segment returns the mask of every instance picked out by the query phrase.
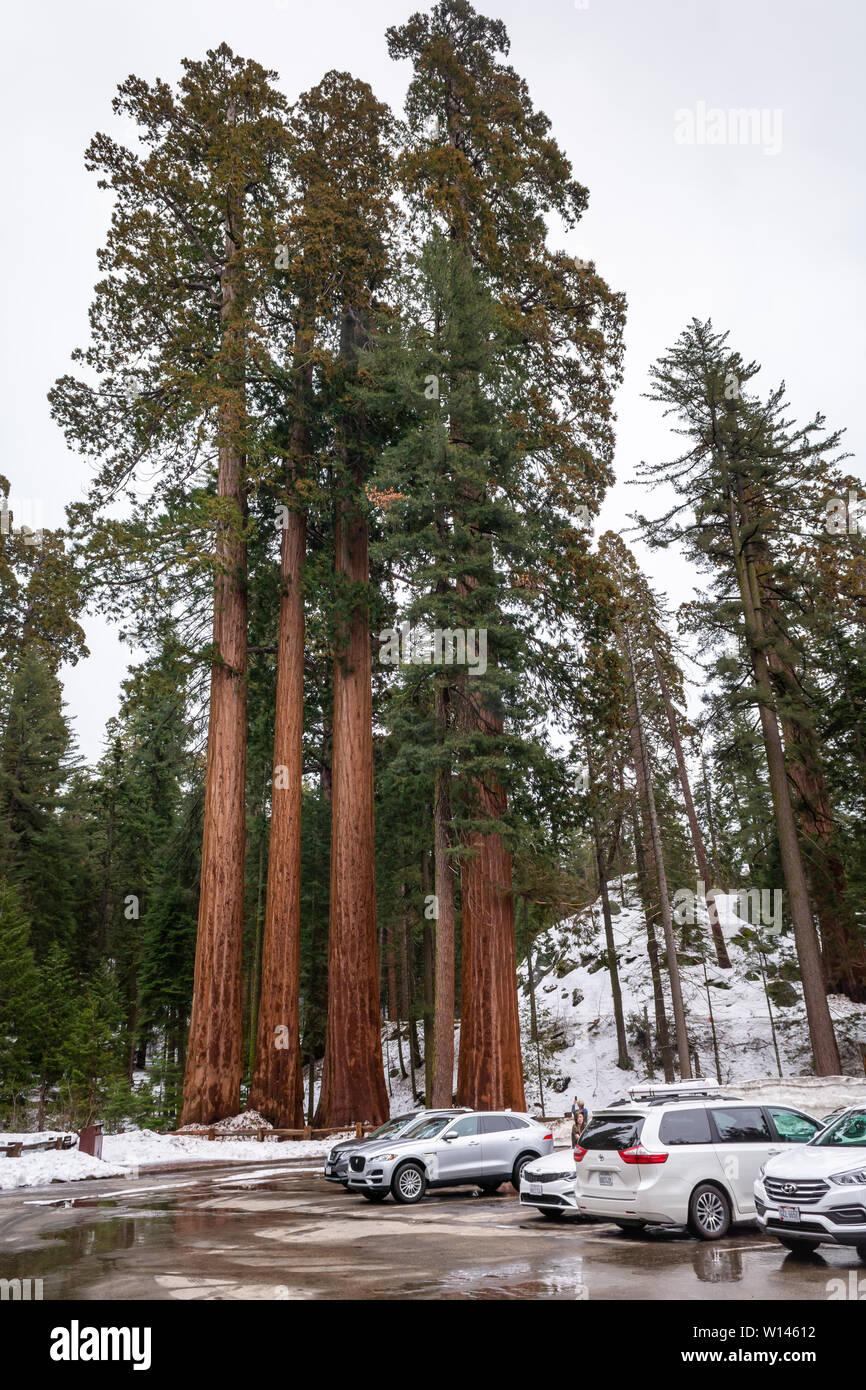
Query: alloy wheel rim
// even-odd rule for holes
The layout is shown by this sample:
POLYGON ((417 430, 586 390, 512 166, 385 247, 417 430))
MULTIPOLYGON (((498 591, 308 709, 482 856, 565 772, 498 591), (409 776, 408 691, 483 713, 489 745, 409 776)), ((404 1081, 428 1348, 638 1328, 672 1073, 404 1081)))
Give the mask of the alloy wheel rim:
POLYGON ((419 1192, 421 1184, 420 1174, 416 1170, 410 1169, 403 1173, 400 1178, 399 1183, 401 1194, 407 1197, 415 1196, 419 1192))
POLYGON ((704 1193, 698 1198, 697 1207, 698 1218, 705 1229, 711 1232, 719 1230, 723 1223, 723 1209, 721 1199, 712 1193, 704 1193))

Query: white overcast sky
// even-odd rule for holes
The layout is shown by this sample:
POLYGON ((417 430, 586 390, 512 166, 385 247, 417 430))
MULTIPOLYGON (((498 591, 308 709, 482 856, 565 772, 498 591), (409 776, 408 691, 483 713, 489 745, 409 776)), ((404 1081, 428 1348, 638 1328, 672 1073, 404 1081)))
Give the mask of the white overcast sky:
MULTIPOLYGON (((626 376, 618 401, 617 484, 606 500, 601 523, 619 529, 639 499, 624 483, 641 457, 669 456, 672 445, 657 408, 643 399, 649 365, 695 314, 732 330, 732 344, 763 363, 765 384, 786 378, 793 410, 802 418, 821 408, 832 425, 847 425, 853 470, 863 479, 864 312, 863 73, 866 6, 859 0, 550 0, 478 0, 477 9, 504 20, 511 36, 511 62, 525 78, 591 196, 588 213, 567 244, 628 296, 626 376), (674 140, 675 111, 755 107, 782 114, 781 151, 766 155, 760 145, 682 145, 674 140)), ((70 351, 85 341, 96 253, 108 221, 109 198, 83 168, 83 151, 96 129, 116 130, 109 106, 117 84, 129 74, 175 80, 182 56, 197 57, 221 42, 277 71, 290 100, 332 68, 350 70, 399 110, 409 69, 388 59, 383 31, 423 6, 408 0, 243 0, 147 0, 45 0, 6 10, 2 70, 4 215, 0 223, 6 311, 2 343, 2 463, 15 497, 35 501, 47 526, 62 523, 64 504, 79 495, 88 475, 85 461, 67 451, 44 398, 54 378, 68 369, 70 351)), ((65 674, 68 704, 85 757, 96 758, 130 655, 100 619, 86 621, 91 658, 65 674)), ((674 606, 690 595, 691 575, 679 557, 653 555, 647 566, 674 606)))

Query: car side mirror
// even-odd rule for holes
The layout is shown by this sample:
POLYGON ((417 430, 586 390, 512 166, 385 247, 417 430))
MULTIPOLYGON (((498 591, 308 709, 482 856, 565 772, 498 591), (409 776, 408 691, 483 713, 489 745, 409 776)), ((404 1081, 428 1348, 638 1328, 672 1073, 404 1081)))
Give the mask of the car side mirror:
POLYGON ((459 1137, 456 1132, 450 1132, 443 1135, 443 1140, 449 1141, 458 1137, 459 1137))

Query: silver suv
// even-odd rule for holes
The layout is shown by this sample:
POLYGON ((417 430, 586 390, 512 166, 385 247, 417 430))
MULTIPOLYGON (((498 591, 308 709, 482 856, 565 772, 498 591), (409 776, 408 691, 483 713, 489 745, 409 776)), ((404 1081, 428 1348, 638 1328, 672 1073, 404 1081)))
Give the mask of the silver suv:
POLYGON ((349 1187, 374 1203, 383 1201, 390 1193, 398 1203, 413 1204, 421 1201, 428 1189, 467 1185, 479 1186, 484 1192, 494 1192, 503 1182, 510 1181, 519 1189, 521 1174, 527 1163, 553 1151, 553 1136, 550 1130, 524 1114, 509 1112, 449 1112, 427 1113, 395 1140, 381 1145, 365 1145, 363 1150, 349 1153, 349 1187))

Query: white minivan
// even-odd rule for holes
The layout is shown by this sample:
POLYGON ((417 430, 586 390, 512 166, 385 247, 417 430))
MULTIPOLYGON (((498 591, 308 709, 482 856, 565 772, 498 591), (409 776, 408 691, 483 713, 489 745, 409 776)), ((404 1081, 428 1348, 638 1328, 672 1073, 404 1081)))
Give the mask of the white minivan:
POLYGON ((790 1145, 806 1144, 823 1126, 812 1116, 786 1106, 757 1103, 721 1090, 710 1090, 705 1083, 679 1086, 634 1088, 627 1099, 596 1113, 574 1151, 577 1207, 581 1214, 611 1221, 627 1230, 651 1224, 687 1226, 695 1236, 707 1240, 724 1238, 732 1224, 756 1221, 754 1184, 764 1163, 790 1145))

